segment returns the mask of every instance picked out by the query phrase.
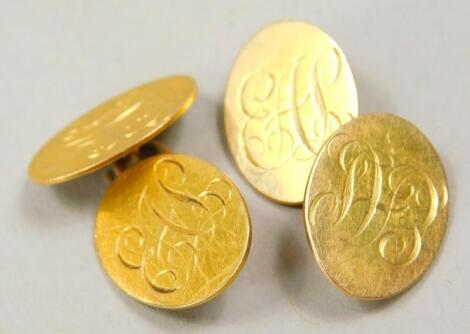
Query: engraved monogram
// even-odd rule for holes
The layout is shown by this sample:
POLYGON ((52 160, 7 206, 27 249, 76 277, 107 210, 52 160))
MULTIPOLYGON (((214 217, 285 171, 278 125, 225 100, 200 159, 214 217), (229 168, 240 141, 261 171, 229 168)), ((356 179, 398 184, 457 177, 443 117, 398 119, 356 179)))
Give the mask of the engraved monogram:
POLYGON ((240 144, 247 160, 261 172, 278 169, 292 159, 303 161, 312 159, 317 153, 324 140, 345 121, 353 118, 352 114, 339 111, 349 119, 340 119, 338 111, 332 110, 328 103, 327 91, 337 83, 343 75, 343 66, 340 51, 334 47, 330 47, 313 56, 306 54, 294 58, 277 72, 273 71, 261 70, 250 73, 244 79, 239 89, 238 102, 240 110, 247 116, 246 120, 241 131, 240 144))
POLYGON ((189 291, 189 285, 194 284, 199 288, 195 291, 191 289, 193 297, 207 293, 212 285, 222 281, 232 273, 235 263, 232 254, 237 251, 237 236, 224 226, 224 220, 228 218, 227 207, 233 196, 231 184, 217 177, 212 178, 209 182, 189 178, 186 167, 179 161, 172 159, 160 159, 152 166, 157 196, 148 196, 149 187, 145 187, 138 197, 137 219, 139 223, 121 228, 115 243, 116 255, 123 265, 133 270, 139 270, 147 283, 157 292, 164 294, 189 291))
POLYGON ((445 185, 436 185, 426 172, 421 170, 410 163, 406 164, 400 163, 399 158, 394 149, 389 134, 385 137, 390 148, 387 152, 381 152, 365 142, 355 139, 344 133, 338 133, 332 137, 326 145, 324 154, 337 163, 340 177, 331 183, 329 188, 318 192, 309 205, 310 222, 314 225, 320 220, 332 228, 338 228, 344 233, 341 237, 348 244, 362 248, 370 245, 386 263, 397 265, 408 265, 418 258, 423 246, 423 238, 427 230, 435 221, 438 214, 447 204, 447 194, 445 185), (342 186, 336 185, 339 179, 342 186))
POLYGON ((86 156, 91 160, 97 159, 107 152, 112 151, 115 147, 119 147, 120 142, 130 140, 137 133, 143 129, 153 129, 157 124, 157 119, 150 117, 148 113, 142 112, 142 105, 145 103, 136 99, 131 92, 127 97, 111 102, 106 105, 106 109, 99 114, 95 111, 89 122, 81 122, 79 126, 73 126, 63 135, 63 143, 66 148, 86 152, 86 156), (103 136, 107 139, 103 141, 103 136))

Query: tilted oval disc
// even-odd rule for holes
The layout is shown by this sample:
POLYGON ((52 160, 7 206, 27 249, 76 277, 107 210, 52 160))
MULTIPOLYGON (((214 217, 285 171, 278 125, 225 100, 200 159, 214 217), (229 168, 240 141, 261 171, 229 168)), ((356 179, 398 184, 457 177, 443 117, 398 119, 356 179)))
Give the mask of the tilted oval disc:
POLYGON ((201 304, 220 294, 237 276, 247 259, 251 241, 251 225, 247 207, 241 194, 229 178, 216 168, 203 161, 184 155, 163 154, 143 161, 122 173, 106 192, 97 216, 95 239, 98 255, 108 275, 125 292, 143 303, 162 308, 186 308, 201 304))
POLYGON ((178 119, 192 105, 197 93, 197 86, 192 78, 185 76, 172 76, 151 82, 135 88, 111 99, 75 120, 46 143, 34 157, 29 168, 29 173, 32 180, 42 184, 54 184, 64 182, 95 171, 125 156, 160 133, 178 119))
POLYGON ((432 145, 418 129, 408 122, 398 117, 386 114, 370 114, 358 118, 340 127, 323 146, 314 164, 307 188, 304 211, 307 234, 314 255, 322 270, 331 281, 343 291, 355 297, 366 299, 383 299, 396 295, 410 287, 423 275, 435 257, 446 229, 448 212, 448 197, 445 171, 438 155, 432 145))
POLYGON ((328 136, 343 123, 357 116, 357 94, 352 74, 347 61, 339 47, 330 37, 318 28, 303 22, 287 21, 272 24, 255 34, 242 50, 233 66, 226 90, 225 103, 225 128, 229 146, 239 168, 248 181, 261 193, 275 201, 291 205, 297 205, 302 203, 309 173, 314 160, 319 149, 328 136))

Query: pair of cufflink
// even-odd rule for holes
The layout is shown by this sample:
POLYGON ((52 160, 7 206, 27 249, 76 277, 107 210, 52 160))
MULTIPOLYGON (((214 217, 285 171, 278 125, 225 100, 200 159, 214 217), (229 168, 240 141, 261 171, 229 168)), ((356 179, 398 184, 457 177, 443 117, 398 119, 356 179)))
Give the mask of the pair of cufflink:
MULTIPOLYGON (((308 240, 320 268, 333 283, 349 295, 365 299, 383 299, 398 294, 414 284, 430 265, 441 243, 447 220, 447 189, 444 169, 434 148, 419 130, 403 119, 387 114, 373 114, 357 117, 357 95, 351 70, 340 48, 326 33, 304 22, 287 21, 272 24, 256 34, 242 50, 232 70, 225 97, 225 121, 227 138, 234 158, 242 173, 255 189, 271 199, 284 204, 303 205, 308 240)), ((108 275, 124 291, 144 303, 163 308, 185 308, 201 304, 218 295, 232 282, 246 262, 250 247, 252 230, 247 206, 238 188, 224 173, 208 163, 189 156, 166 153, 152 140, 179 118, 193 103, 197 90, 195 82, 187 76, 174 76, 155 81, 133 89, 104 103, 73 122, 49 141, 32 160, 29 172, 34 181, 45 184, 65 182, 107 166, 114 166, 115 179, 104 196, 97 215, 95 238, 99 258, 108 275), (160 153, 142 160, 140 150, 149 145, 160 153)))

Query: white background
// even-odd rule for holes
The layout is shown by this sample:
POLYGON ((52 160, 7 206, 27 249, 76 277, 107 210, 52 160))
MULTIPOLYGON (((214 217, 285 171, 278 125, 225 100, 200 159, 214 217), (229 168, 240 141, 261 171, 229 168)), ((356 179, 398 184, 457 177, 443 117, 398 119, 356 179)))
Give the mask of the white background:
POLYGON ((54 0, 31 1, 0 1, 0 142, 3 158, 0 167, 0 333, 217 333, 417 333, 470 333, 470 226, 469 222, 470 174, 470 7, 468 1, 350 1, 314 0, 298 1, 74 1, 54 0), (431 140, 440 153, 448 174, 451 206, 449 225, 440 256, 417 286, 402 296, 386 302, 360 302, 343 295, 322 276, 309 250, 304 232, 301 210, 274 204, 257 194, 240 175, 227 149, 222 122, 224 90, 230 69, 240 48, 254 32, 271 21, 284 18, 304 19, 321 27, 339 43, 350 63, 357 83, 361 113, 383 111, 402 116, 416 124, 431 140), (26 171, 30 159, 43 142, 69 121, 109 97, 140 83, 175 73, 189 74, 197 80, 200 94, 193 108, 161 138, 175 152, 187 153, 206 160, 221 168, 239 185, 249 204, 254 227, 252 251, 245 269, 227 292, 209 304, 190 310, 174 312, 158 310, 139 304, 116 289, 102 271, 95 255, 93 240, 94 215, 106 185, 97 174, 55 187, 36 186, 28 180, 26 171))

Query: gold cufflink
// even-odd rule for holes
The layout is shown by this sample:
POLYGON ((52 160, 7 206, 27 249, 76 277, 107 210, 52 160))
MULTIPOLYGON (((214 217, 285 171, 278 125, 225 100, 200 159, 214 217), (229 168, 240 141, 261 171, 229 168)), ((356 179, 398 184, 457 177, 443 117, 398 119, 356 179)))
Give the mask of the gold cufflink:
POLYGON ((418 129, 403 119, 387 114, 372 114, 356 118, 358 113, 357 95, 353 77, 345 57, 336 43, 321 30, 304 22, 286 21, 271 24, 254 35, 241 51, 230 74, 225 97, 225 122, 227 139, 234 158, 243 175, 256 190, 274 201, 290 205, 303 204, 306 230, 313 254, 326 277, 347 294, 364 299, 384 299, 395 295, 412 286, 423 274, 434 259, 442 240, 447 222, 448 204, 446 177, 440 158, 430 143, 418 129))
POLYGON ((106 102, 74 121, 45 144, 31 162, 29 171, 32 181, 43 184, 54 184, 68 181, 114 163, 126 162, 116 165, 117 175, 104 196, 98 211, 95 232, 95 238, 97 253, 107 274, 123 291, 141 302, 158 307, 172 309, 192 307, 203 303, 218 295, 236 278, 246 261, 250 249, 252 228, 247 206, 238 188, 225 174, 207 162, 185 155, 163 153, 146 159, 139 159, 139 149, 177 120, 192 104, 198 92, 194 79, 184 76, 174 76, 158 80, 133 89, 106 102))
POLYGON ((448 199, 446 175, 440 159, 432 145, 416 127, 399 117, 381 113, 363 115, 340 127, 323 146, 315 161, 307 188, 304 209, 305 222, 310 246, 323 272, 335 285, 348 294, 363 299, 385 299, 401 293, 412 286, 426 271, 437 254, 446 229, 448 213, 448 199))
POLYGON ((357 116, 357 95, 354 80, 346 58, 334 40, 318 28, 303 22, 293 21, 284 21, 271 24, 255 34, 243 48, 232 69, 226 89, 225 102, 225 123, 227 138, 230 149, 241 172, 253 187, 267 197, 277 202, 290 205, 301 205, 304 199, 305 188, 314 159, 322 144, 337 127, 357 116))

